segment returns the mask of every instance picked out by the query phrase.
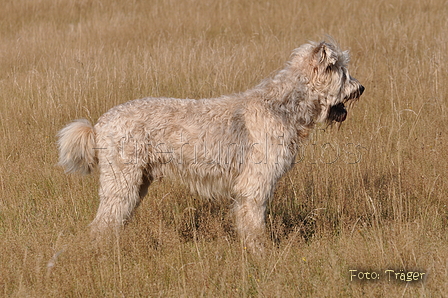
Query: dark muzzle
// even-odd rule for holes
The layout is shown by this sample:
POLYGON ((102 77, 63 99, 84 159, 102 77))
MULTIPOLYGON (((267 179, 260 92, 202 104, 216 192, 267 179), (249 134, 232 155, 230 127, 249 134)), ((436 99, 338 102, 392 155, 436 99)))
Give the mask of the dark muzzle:
POLYGON ((342 122, 346 119, 347 115, 347 111, 344 104, 342 102, 332 107, 331 106, 329 113, 328 119, 331 121, 342 122))
MULTIPOLYGON (((341 102, 331 107, 329 112, 328 119, 329 120, 331 121, 342 122, 346 119, 347 115, 347 111, 343 102, 341 102)), ((344 100, 344 102, 346 102, 350 100, 357 99, 362 95, 365 89, 362 85, 359 85, 359 88, 344 100)))
POLYGON ((344 102, 347 102, 348 100, 357 99, 362 95, 365 89, 364 86, 360 85, 359 84, 359 88, 356 91, 352 93, 347 97, 344 100, 344 102))

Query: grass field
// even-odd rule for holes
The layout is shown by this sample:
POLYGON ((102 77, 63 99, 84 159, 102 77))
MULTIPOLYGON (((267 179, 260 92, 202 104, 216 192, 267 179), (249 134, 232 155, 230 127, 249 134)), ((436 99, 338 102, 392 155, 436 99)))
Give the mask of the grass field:
POLYGON ((218 1, 195 0, 177 1, 18 0, 1 2, 0 17, 0 296, 13 297, 380 297, 448 297, 448 115, 448 6, 445 0, 287 1, 232 0, 218 1), (227 202, 215 203, 201 200, 176 182, 155 182, 124 233, 103 247, 90 245, 87 226, 94 217, 98 204, 98 174, 82 177, 66 174, 57 165, 56 132, 73 119, 86 118, 94 121, 111 107, 132 99, 150 96, 202 98, 244 91, 283 66, 292 49, 310 40, 322 40, 327 33, 352 54, 350 71, 367 89, 340 129, 320 127, 313 133, 296 167, 281 180, 269 209, 268 225, 272 243, 261 260, 245 252, 233 230, 233 222, 227 202), (416 272, 423 280, 406 281, 406 272, 416 272))

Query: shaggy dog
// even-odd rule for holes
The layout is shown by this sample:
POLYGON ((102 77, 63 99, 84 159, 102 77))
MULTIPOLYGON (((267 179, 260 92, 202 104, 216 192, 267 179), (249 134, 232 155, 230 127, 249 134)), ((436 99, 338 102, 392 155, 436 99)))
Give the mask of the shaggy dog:
POLYGON ((99 208, 91 227, 94 233, 103 233, 107 227, 119 227, 125 223, 146 193, 151 182, 158 177, 169 177, 180 180, 200 195, 209 198, 232 198, 237 230, 248 249, 256 252, 262 248, 262 237, 265 227, 266 206, 273 194, 277 181, 293 166, 300 144, 318 122, 343 122, 346 118, 345 104, 360 97, 365 89, 358 81, 350 76, 346 66, 349 60, 348 51, 342 51, 333 43, 315 43, 311 42, 295 49, 285 67, 270 78, 264 80, 254 88, 242 93, 210 99, 143 98, 116 106, 100 117, 94 128, 87 120, 77 120, 69 124, 58 133, 59 163, 68 172, 90 173, 96 165, 100 169, 99 208))

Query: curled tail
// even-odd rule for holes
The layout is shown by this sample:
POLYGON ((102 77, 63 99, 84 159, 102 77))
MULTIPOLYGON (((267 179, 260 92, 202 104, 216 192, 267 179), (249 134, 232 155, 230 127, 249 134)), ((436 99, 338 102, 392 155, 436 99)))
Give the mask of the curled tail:
POLYGON ((80 119, 74 121, 59 131, 58 135, 59 158, 59 162, 58 164, 64 168, 66 172, 78 172, 82 174, 88 174, 91 172, 98 162, 95 153, 95 135, 93 127, 89 121, 85 119, 80 119))

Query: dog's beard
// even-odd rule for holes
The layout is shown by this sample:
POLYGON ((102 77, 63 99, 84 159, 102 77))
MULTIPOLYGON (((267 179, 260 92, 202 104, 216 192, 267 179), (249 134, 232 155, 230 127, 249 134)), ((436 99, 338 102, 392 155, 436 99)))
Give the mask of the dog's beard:
POLYGON ((328 119, 330 121, 342 122, 346 119, 347 115, 347 111, 345 107, 344 103, 340 102, 340 103, 331 107, 329 112, 328 119))
POLYGON ((347 110, 345 106, 345 105, 348 101, 349 105, 349 106, 361 96, 365 89, 362 85, 359 85, 359 88, 344 99, 344 101, 330 107, 329 113, 328 116, 328 121, 331 122, 335 121, 336 122, 342 122, 346 119, 347 115, 347 110))

